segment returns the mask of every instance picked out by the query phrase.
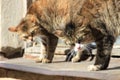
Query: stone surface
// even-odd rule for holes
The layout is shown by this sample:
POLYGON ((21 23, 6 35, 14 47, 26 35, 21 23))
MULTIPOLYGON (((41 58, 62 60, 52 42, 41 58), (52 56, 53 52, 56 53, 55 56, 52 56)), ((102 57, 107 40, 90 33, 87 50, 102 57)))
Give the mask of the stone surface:
POLYGON ((21 80, 21 79, 9 78, 0 78, 0 80, 21 80))
MULTIPOLYGON (((77 78, 77 77, 79 78, 75 80, 79 80, 81 78, 83 78, 83 79, 86 78, 89 80, 89 78, 92 79, 113 80, 119 80, 120 78, 120 66, 119 68, 120 63, 119 58, 111 58, 111 61, 109 66, 107 70, 97 71, 91 71, 91 72, 87 70, 88 65, 90 65, 94 63, 94 59, 93 61, 89 61, 89 60, 76 63, 68 62, 64 62, 65 58, 65 56, 60 55, 56 55, 54 58, 53 62, 51 63, 45 64, 39 63, 35 63, 35 61, 33 60, 22 58, 13 59, 5 61, 1 61, 0 63, 0 67, 5 69, 10 72, 6 72, 10 75, 9 76, 15 77, 16 79, 16 76, 24 77, 24 75, 29 75, 32 73, 39 75, 46 75, 43 77, 44 76, 40 77, 44 79, 45 76, 48 75, 47 77, 49 77, 49 79, 50 80, 54 79, 50 77, 49 76, 53 76, 55 77, 56 75, 61 76, 70 76, 65 80, 69 79, 67 80, 73 80, 71 79, 73 78, 77 78), (26 74, 22 73, 23 75, 20 75, 19 72, 12 72, 12 71, 16 70, 15 71, 27 72, 26 74), (6 69, 8 69, 13 69, 10 71, 6 69), (70 78, 71 76, 72 78, 70 78)), ((3 75, 4 73, 4 69, 2 72, 0 71, 3 75)), ((45 80, 48 80, 48 79, 45 78, 45 80)), ((27 77, 26 80, 28 80, 27 77)))
POLYGON ((79 78, 81 77, 75 77, 65 76, 53 75, 49 75, 37 74, 28 72, 18 71, 14 70, 6 69, 1 68, 0 71, 0 78, 1 76, 0 80, 94 80, 96 79, 85 78, 81 78, 83 77, 79 78), (5 74, 5 75, 2 74, 1 71, 6 73, 5 74))

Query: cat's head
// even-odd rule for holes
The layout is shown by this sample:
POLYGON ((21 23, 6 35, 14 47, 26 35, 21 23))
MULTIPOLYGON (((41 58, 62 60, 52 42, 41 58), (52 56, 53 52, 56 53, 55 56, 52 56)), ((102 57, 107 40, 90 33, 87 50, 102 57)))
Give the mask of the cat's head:
POLYGON ((40 27, 39 26, 39 22, 37 18, 35 17, 37 16, 31 15, 26 15, 26 17, 21 20, 20 24, 16 27, 9 27, 9 31, 18 33, 18 34, 21 39, 26 41, 27 40, 33 40, 33 37, 37 35, 40 27))

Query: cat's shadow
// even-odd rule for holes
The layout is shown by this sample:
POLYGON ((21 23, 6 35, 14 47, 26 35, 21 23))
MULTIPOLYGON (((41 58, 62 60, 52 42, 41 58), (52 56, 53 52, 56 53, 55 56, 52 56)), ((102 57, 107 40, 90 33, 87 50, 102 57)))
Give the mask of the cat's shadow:
POLYGON ((54 61, 51 63, 62 63, 67 61, 61 61, 63 60, 59 61, 54 61))
POLYGON ((118 70, 119 69, 120 71, 120 66, 115 66, 117 67, 111 67, 105 70, 118 70))
MULTIPOLYGON (((120 66, 116 66, 114 67, 110 67, 104 70, 101 71, 113 70, 120 70, 120 66)), ((68 61, 68 62, 64 60, 60 60, 58 61, 54 61, 51 63, 71 63, 71 61, 68 61)))

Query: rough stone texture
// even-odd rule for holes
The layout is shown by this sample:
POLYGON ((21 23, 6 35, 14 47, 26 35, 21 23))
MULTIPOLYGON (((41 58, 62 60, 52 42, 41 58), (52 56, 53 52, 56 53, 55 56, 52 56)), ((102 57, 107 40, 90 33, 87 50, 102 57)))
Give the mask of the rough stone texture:
POLYGON ((0 80, 21 80, 21 79, 9 78, 0 78, 0 80))
POLYGON ((14 33, 12 33, 8 31, 8 27, 12 26, 16 26, 24 15, 25 15, 26 11, 26 7, 27 3, 26 5, 26 0, 0 0, 0 51, 5 53, 6 55, 10 55, 16 53, 14 52, 20 51, 20 49, 21 45, 22 45, 20 40, 18 39, 16 34, 14 33))
MULTIPOLYGON (((26 76, 25 80, 26 79, 28 80, 29 78, 31 79, 36 78, 34 79, 39 80, 39 76, 40 78, 40 80, 53 80, 51 79, 55 80, 56 76, 56 75, 60 77, 62 77, 62 79, 67 80, 67 79, 70 80, 74 80, 74 79, 76 80, 83 79, 83 80, 87 78, 89 80, 88 78, 103 80, 120 80, 120 68, 119 66, 120 62, 118 58, 111 58, 110 64, 107 70, 97 71, 91 71, 91 72, 87 70, 88 65, 92 65, 93 64, 95 60, 91 61, 89 61, 89 59, 85 61, 77 62, 79 63, 65 62, 65 60, 66 56, 60 55, 55 55, 52 63, 46 64, 39 63, 35 63, 35 61, 33 60, 22 58, 11 59, 9 60, 4 61, 0 61, 0 77, 14 78, 19 79, 24 78, 26 74, 30 76, 26 76), (10 75, 7 75, 8 74, 10 75), (67 77, 68 76, 70 77, 67 77), (53 77, 55 78, 52 78, 53 77)), ((57 78, 60 79, 61 79, 61 78, 57 78)))
MULTIPOLYGON (((37 74, 25 72, 12 70, 6 69, 2 69, 1 67, 0 72, 0 77, 3 78, 1 77, 6 77, 6 80, 94 80, 96 79, 92 79, 88 78, 90 79, 86 78, 75 77, 63 76, 59 76, 55 75, 57 76, 47 75, 37 74)), ((0 80, 5 80, 3 79, 5 78, 1 79, 0 80)))

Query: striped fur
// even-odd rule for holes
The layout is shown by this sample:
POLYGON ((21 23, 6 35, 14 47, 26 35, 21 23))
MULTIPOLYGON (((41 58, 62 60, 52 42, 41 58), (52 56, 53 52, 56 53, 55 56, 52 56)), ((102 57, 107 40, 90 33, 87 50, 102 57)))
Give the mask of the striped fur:
POLYGON ((36 0, 30 7, 26 15, 26 16, 16 28, 17 29, 9 28, 9 30, 18 32, 21 36, 22 35, 24 34, 24 38, 29 39, 37 35, 43 35, 42 38, 44 42, 43 43, 44 47, 45 46, 44 52, 46 55, 45 54, 45 59, 39 59, 40 61, 45 62, 51 62, 53 57, 53 54, 57 45, 58 37, 62 39, 67 43, 74 43, 78 41, 79 40, 82 42, 80 43, 85 43, 93 41, 95 41, 97 45, 97 58, 94 65, 91 68, 90 66, 90 70, 97 70, 106 69, 108 66, 110 60, 110 56, 112 48, 113 45, 117 37, 120 33, 120 0, 36 0))

